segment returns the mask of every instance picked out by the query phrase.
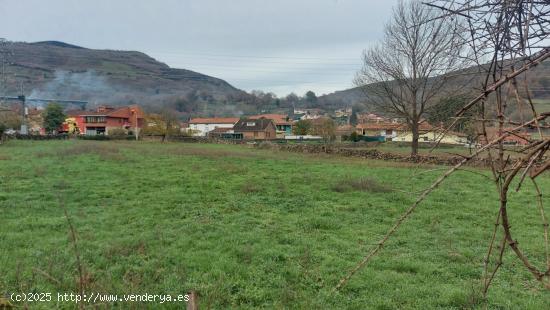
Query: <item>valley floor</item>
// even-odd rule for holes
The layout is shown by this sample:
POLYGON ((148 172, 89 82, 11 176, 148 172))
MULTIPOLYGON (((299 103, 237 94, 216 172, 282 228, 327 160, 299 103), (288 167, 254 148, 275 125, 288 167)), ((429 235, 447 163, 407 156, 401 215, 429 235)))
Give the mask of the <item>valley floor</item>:
MULTIPOLYGON (((349 158, 295 154, 230 145, 79 141, 11 141, 0 147, 0 295, 11 292, 77 292, 80 281, 88 292, 118 294, 181 294, 193 289, 197 292, 201 308, 395 309, 460 308, 545 309, 550 303, 550 294, 523 267, 510 250, 506 252, 503 264, 485 301, 480 294, 484 259, 498 210, 494 186, 480 175, 462 171, 452 176, 424 202, 371 263, 356 274, 340 292, 332 293, 333 287, 378 241, 399 216, 414 200, 417 192, 425 188, 442 172, 430 167, 349 158), (65 209, 75 229, 83 274, 81 282, 65 209)), ((520 244, 535 263, 545 265, 540 217, 533 199, 535 193, 530 183, 525 183, 526 190, 511 195, 509 203, 513 229, 520 244)), ((26 303, 34 309, 75 308, 75 303, 26 303)), ((117 303, 120 308, 159 307, 150 303, 117 303)), ((550 189, 550 177, 540 177, 540 188, 550 189)), ((163 308, 182 309, 181 304, 165 304, 163 308)))

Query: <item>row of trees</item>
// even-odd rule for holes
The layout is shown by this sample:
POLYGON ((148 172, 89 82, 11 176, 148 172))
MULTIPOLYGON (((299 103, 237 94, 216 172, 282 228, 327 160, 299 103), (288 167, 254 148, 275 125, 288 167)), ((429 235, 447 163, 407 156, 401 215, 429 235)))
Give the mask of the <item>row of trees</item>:
MULTIPOLYGON (((161 109, 166 109, 171 111, 181 118, 184 119, 198 114, 206 116, 237 114, 253 114, 259 111, 287 111, 292 114, 294 107, 301 107, 312 108, 320 105, 324 105, 324 101, 320 100, 313 91, 308 91, 302 96, 293 93, 280 97, 273 93, 259 90, 254 90, 249 93, 243 92, 229 95, 223 99, 217 99, 213 96, 203 91, 192 91, 184 96, 176 96, 166 99, 161 109)), ((152 110, 158 110, 158 105, 148 107, 152 110)))

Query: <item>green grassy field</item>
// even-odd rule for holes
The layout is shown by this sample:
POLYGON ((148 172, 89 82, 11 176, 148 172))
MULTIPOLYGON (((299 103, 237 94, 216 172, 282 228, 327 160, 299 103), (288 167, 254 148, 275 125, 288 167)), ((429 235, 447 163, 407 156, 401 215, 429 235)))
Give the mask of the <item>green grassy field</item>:
MULTIPOLYGON (((550 295, 525 269, 510 251, 505 252, 504 261, 485 302, 480 295, 483 262, 497 210, 493 184, 485 182, 482 176, 465 172, 455 174, 425 201, 372 262, 362 270, 338 293, 330 292, 339 279, 363 257, 414 199, 416 195, 408 194, 425 188, 441 171, 402 164, 336 157, 303 155, 252 149, 242 146, 119 142, 71 141, 22 142, 12 141, 0 147, 0 292, 78 292, 78 271, 62 201, 76 230, 87 292, 116 293, 180 294, 190 290, 197 290, 201 308, 393 309, 436 308, 545 309, 550 303, 550 295)), ((527 182, 526 190, 511 195, 509 203, 513 229, 520 245, 539 266, 544 264, 540 217, 533 201, 534 191, 527 182)), ((75 303, 32 303, 31 308, 75 308, 75 303)), ((117 303, 118 308, 157 308, 159 304, 117 303)), ((550 188, 550 178, 544 175, 539 182, 544 191, 550 188)), ((182 308, 181 304, 162 304, 163 308, 182 308)))

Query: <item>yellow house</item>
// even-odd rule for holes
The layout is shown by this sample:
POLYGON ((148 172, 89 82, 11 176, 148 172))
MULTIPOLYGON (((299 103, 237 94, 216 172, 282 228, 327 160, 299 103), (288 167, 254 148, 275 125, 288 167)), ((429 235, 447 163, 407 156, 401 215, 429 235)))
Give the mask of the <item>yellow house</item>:
MULTIPOLYGON (((412 142, 412 133, 406 124, 391 122, 379 122, 375 123, 358 124, 355 129, 359 135, 370 136, 380 136, 384 137, 385 141, 412 142)), ((419 138, 419 142, 435 142, 441 139, 441 143, 445 144, 464 145, 468 143, 467 136, 461 133, 448 131, 443 137, 442 135, 443 131, 442 128, 436 128, 424 121, 419 124, 419 129, 420 133, 419 138)))
MULTIPOLYGON (((465 145, 468 143, 467 136, 461 133, 453 132, 447 132, 443 137, 443 131, 432 129, 428 131, 421 131, 419 138, 419 142, 435 142, 439 141, 443 144, 465 145)), ((393 138, 392 141, 407 142, 412 142, 412 132, 408 130, 404 131, 399 131, 396 137, 393 138)))

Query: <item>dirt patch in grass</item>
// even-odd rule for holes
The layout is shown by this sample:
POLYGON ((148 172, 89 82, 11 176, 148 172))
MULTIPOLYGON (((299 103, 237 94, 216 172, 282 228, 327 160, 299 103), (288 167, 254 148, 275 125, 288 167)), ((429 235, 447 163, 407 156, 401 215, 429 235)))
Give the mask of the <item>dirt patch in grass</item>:
POLYGON ((373 179, 364 177, 360 178, 352 178, 348 177, 332 185, 331 190, 338 192, 362 191, 366 192, 381 193, 390 192, 391 188, 373 179))

